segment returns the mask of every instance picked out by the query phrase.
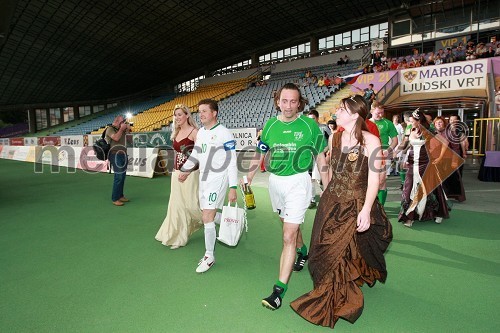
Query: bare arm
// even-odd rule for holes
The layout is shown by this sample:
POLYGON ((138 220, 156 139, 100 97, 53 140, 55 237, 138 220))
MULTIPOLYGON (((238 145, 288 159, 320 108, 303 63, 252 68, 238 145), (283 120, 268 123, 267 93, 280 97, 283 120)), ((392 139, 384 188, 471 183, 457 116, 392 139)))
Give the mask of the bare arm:
POLYGON ((329 177, 329 170, 325 155, 322 151, 316 157, 316 161, 318 170, 319 170, 322 182, 325 188, 328 184, 330 178, 329 177))
POLYGON ((333 134, 329 137, 328 142, 328 151, 326 154, 326 162, 328 167, 327 172, 327 181, 325 184, 323 181, 324 188, 326 188, 326 187, 331 179, 332 179, 332 170, 330 165, 329 164, 331 159, 331 155, 333 142, 333 137, 334 135, 333 134))
POLYGON ((469 147, 469 144, 466 136, 464 135, 462 139, 461 140, 460 144, 462 148, 462 156, 464 159, 467 158, 467 151, 469 147))
POLYGON ((128 124, 122 123, 120 126, 119 130, 114 133, 114 134, 110 136, 111 139, 118 142, 121 138, 123 134, 126 134, 129 129, 130 128, 128 124))
POLYGON ((256 151, 255 152, 253 157, 250 161, 249 167, 247 175, 248 181, 248 183, 250 186, 257 170, 258 169, 260 164, 264 158, 265 154, 261 154, 260 152, 256 151))
POLYGON ((389 158, 393 158, 393 157, 395 154, 395 150, 397 147, 399 143, 398 137, 396 136, 391 138, 391 142, 388 148, 386 153, 384 155, 388 157, 389 158))
POLYGON ((380 174, 382 171, 382 156, 380 142, 374 135, 366 134, 365 137, 366 142, 365 146, 367 155, 369 158, 368 184, 364 204, 357 218, 357 232, 365 232, 370 226, 370 215, 373 204, 378 193, 380 174))

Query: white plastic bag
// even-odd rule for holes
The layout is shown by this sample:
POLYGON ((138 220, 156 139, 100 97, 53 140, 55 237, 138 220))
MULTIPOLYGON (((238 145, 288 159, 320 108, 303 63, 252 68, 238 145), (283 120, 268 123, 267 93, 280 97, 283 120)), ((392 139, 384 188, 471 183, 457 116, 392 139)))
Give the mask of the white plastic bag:
POLYGON ((228 206, 223 206, 220 224, 218 240, 230 246, 236 246, 241 236, 246 225, 246 212, 243 208, 238 208, 237 202, 233 208, 228 201, 228 206))

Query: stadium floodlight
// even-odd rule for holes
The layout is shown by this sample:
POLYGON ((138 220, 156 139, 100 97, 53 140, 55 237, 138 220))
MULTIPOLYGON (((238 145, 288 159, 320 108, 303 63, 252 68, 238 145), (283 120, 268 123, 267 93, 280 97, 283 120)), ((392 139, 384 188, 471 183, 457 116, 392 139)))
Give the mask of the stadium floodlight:
POLYGON ((127 112, 125 116, 128 121, 130 118, 132 118, 132 113, 131 112, 127 112))

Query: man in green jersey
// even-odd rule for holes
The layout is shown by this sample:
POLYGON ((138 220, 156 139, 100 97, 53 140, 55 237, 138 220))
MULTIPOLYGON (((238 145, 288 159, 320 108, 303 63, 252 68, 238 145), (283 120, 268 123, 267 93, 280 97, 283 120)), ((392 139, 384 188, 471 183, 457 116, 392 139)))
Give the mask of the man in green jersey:
POLYGON ((292 270, 301 271, 308 257, 307 248, 303 241, 300 226, 304 221, 305 214, 310 203, 311 193, 311 178, 308 171, 312 166, 314 157, 324 185, 328 183, 327 166, 324 154, 319 154, 326 146, 324 136, 314 120, 299 114, 304 108, 307 101, 302 97, 299 89, 294 83, 287 83, 275 94, 275 105, 282 112, 279 116, 269 119, 265 125, 254 157, 250 164, 247 181, 251 182, 262 159, 266 156, 266 170, 270 172, 269 183, 269 191, 273 210, 278 213, 283 224, 283 246, 280 261, 279 280, 274 284, 272 294, 261 301, 263 305, 273 310, 278 309, 286 292, 292 270))
MULTIPOLYGON (((375 101, 374 101, 371 108, 371 113, 372 117, 370 120, 376 124, 380 134, 381 146, 383 150, 384 162, 385 167, 388 168, 393 157, 393 152, 398 144, 398 134, 397 130, 392 122, 384 117, 384 106, 375 101)), ((387 197, 387 188, 386 186, 387 172, 380 172, 380 181, 378 197, 381 204, 384 205, 387 197)))

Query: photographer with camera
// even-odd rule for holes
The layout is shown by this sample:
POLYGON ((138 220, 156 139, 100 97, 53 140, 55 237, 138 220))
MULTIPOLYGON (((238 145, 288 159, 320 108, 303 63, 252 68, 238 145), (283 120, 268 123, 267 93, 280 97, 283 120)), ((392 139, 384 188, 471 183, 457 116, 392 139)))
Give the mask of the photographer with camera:
POLYGON ((108 155, 108 159, 114 172, 114 178, 112 194, 112 201, 115 206, 123 206, 125 201, 126 202, 130 201, 124 195, 123 193, 128 161, 127 151, 125 142, 126 134, 131 132, 131 126, 125 121, 124 117, 120 115, 115 118, 111 126, 106 129, 106 139, 110 144, 111 147, 108 155))

